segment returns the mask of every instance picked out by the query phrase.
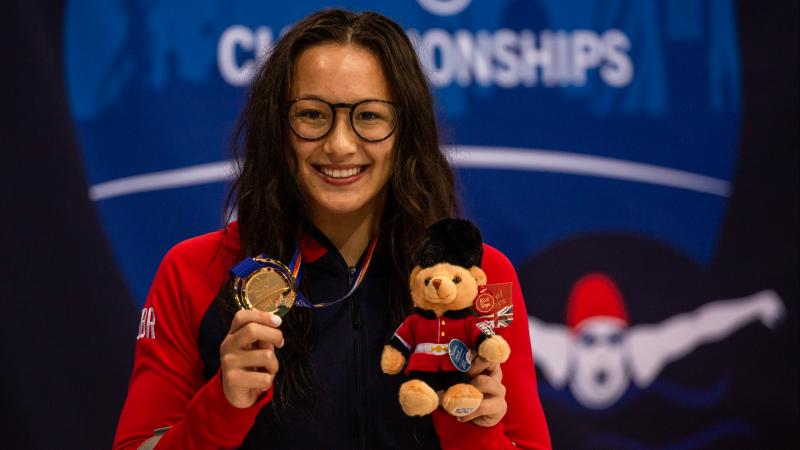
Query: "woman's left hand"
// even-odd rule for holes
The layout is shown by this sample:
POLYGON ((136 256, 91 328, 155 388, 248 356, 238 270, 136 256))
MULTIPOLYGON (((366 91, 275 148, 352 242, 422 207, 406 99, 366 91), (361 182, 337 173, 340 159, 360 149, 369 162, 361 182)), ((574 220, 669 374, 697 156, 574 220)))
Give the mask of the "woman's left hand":
POLYGON ((462 422, 471 421, 475 424, 486 427, 490 427, 496 425, 505 416, 507 409, 507 403, 505 399, 506 389, 502 382, 502 370, 499 363, 492 363, 481 357, 477 357, 472 363, 469 373, 472 377, 471 384, 483 393, 484 397, 478 408, 470 414, 457 419, 462 422))

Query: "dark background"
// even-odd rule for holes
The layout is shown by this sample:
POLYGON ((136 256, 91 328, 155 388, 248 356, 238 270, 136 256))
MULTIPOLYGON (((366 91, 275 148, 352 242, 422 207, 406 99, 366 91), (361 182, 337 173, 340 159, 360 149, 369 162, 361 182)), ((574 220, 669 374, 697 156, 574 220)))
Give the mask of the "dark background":
MULTIPOLYGON (((0 85, 2 104, 3 187, 2 254, 0 341, 2 414, 0 438, 4 448, 108 448, 111 444, 131 365, 138 314, 113 260, 92 203, 87 199, 87 187, 65 96, 62 54, 63 1, 11 1, 0 16, 0 43, 3 65, 0 85)), ((734 376, 743 377, 770 372, 775 382, 752 391, 744 403, 772 413, 751 418, 772 438, 755 446, 752 441, 726 442, 724 448, 783 448, 796 439, 798 420, 798 232, 800 209, 798 202, 798 117, 799 6, 795 1, 767 2, 737 1, 744 92, 741 147, 728 210, 716 255, 705 284, 712 298, 729 298, 766 288, 777 289, 788 309, 787 321, 759 349, 742 349, 742 354, 757 355, 734 376)), ((753 341, 737 335, 735 342, 746 346, 753 341)), ((563 429, 571 424, 550 424, 563 429)))

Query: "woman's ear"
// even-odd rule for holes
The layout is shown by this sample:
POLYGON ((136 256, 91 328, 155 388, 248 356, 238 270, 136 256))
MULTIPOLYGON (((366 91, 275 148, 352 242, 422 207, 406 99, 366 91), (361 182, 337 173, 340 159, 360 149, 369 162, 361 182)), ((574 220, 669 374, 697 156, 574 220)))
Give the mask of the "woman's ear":
POLYGON ((413 268, 409 280, 409 285, 410 289, 413 289, 413 286, 416 279, 418 275, 422 269, 421 266, 418 265, 413 268))
POLYGON ((480 267, 476 266, 472 266, 469 270, 470 274, 475 278, 479 286, 485 285, 487 281, 487 277, 484 271, 480 267))

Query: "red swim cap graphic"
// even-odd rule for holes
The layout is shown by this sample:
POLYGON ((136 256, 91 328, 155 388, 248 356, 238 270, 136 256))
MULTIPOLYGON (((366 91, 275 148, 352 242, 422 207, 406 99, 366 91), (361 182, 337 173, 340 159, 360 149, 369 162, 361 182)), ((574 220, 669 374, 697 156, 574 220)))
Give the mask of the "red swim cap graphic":
POLYGON ((630 320, 620 292, 613 280, 603 273, 595 272, 583 276, 575 283, 570 293, 568 300, 566 323, 573 330, 578 328, 584 320, 596 317, 611 317, 619 319, 628 325, 630 320))

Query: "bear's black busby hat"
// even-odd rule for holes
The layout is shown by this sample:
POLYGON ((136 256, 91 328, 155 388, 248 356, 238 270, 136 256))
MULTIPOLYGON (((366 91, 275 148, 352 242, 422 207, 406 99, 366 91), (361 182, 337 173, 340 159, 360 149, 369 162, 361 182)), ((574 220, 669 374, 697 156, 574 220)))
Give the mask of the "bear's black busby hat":
POLYGON ((447 218, 439 221, 430 226, 427 233, 418 250, 414 264, 423 267, 429 267, 439 263, 447 263, 464 267, 480 266, 483 252, 481 233, 476 226, 468 220, 447 218))

